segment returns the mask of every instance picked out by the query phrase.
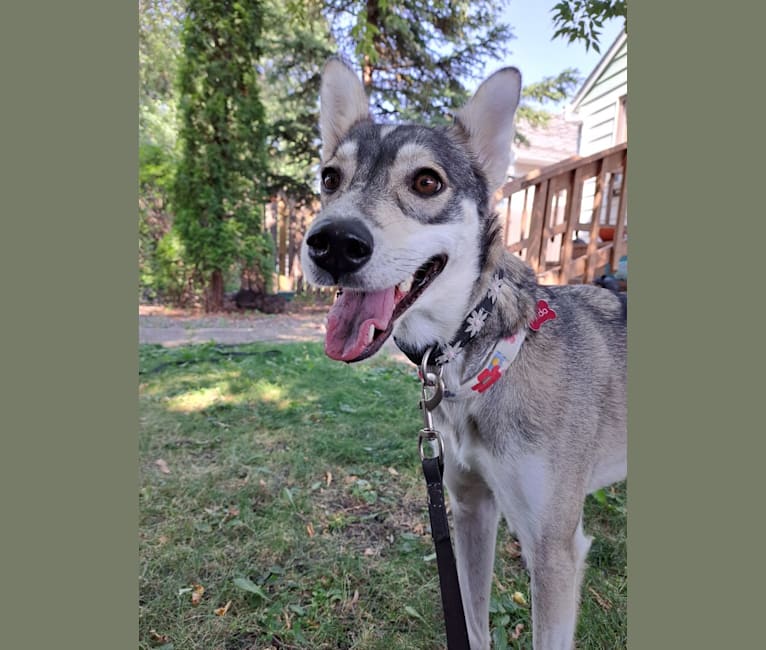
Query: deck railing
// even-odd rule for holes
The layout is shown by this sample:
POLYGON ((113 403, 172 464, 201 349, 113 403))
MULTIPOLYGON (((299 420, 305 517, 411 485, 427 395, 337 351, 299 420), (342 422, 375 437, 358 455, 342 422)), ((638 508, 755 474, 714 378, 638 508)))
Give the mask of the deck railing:
POLYGON ((627 254, 627 142, 586 157, 575 157, 535 171, 505 184, 497 193, 498 208, 504 219, 504 235, 507 248, 527 261, 537 274, 540 282, 545 284, 590 283, 608 266, 615 272, 621 257, 627 254))

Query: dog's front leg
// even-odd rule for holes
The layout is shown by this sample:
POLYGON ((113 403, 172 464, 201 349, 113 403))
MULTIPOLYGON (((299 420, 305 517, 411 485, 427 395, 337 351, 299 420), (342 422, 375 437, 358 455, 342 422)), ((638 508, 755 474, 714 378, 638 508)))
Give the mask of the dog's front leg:
POLYGON ((526 559, 530 565, 533 631, 533 646, 535 650, 573 650, 580 588, 586 557, 590 544, 590 539, 584 535, 581 521, 572 535, 563 537, 556 534, 544 534, 534 546, 533 557, 526 559))
POLYGON ((456 557, 461 594, 471 650, 488 650, 490 646, 489 625, 489 604, 499 512, 493 494, 478 475, 461 469, 448 461, 445 470, 445 482, 449 492, 454 524, 456 557))

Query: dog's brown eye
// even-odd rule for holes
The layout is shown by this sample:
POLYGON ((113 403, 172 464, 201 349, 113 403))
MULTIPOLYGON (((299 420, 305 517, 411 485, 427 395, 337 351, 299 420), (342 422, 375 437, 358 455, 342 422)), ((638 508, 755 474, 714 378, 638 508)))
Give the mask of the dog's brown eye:
POLYGON ((330 167, 323 169, 321 176, 323 188, 328 192, 332 192, 338 189, 340 185, 341 179, 340 173, 337 169, 330 167))
POLYGON ((432 196, 438 193, 442 188, 443 184, 438 174, 434 171, 430 169, 421 169, 415 175, 412 187, 414 191, 422 196, 432 196))

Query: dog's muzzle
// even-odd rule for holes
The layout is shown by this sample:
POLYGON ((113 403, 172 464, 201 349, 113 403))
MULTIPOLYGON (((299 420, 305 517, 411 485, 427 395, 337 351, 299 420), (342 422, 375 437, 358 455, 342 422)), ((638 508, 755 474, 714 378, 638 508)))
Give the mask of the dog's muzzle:
POLYGON ((373 237, 367 227, 358 219, 333 220, 321 226, 307 237, 308 254, 310 258, 317 266, 331 275, 335 284, 339 284, 340 276, 357 271, 369 261, 373 252, 373 237))

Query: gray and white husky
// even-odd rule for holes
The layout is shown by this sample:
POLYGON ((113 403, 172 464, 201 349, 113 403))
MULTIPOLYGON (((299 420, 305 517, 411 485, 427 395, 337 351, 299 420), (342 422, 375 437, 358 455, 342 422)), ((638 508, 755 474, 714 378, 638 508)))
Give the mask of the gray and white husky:
POLYGON ((490 648, 488 609, 498 521, 502 514, 518 538, 531 581, 534 648, 538 650, 565 650, 573 647, 582 574, 591 539, 583 533, 582 514, 585 495, 626 477, 626 302, 610 290, 588 285, 552 287, 538 285, 532 269, 505 249, 491 197, 505 179, 521 82, 516 68, 503 68, 485 80, 447 128, 375 124, 370 117, 367 96, 354 71, 335 58, 324 66, 320 100, 322 210, 307 232, 302 249, 303 270, 311 284, 339 287, 339 294, 328 316, 325 349, 330 358, 352 363, 374 355, 389 336, 416 364, 432 346, 432 362, 441 367, 447 392, 434 414, 435 427, 445 438, 445 480, 451 499, 459 580, 472 650, 490 648))

